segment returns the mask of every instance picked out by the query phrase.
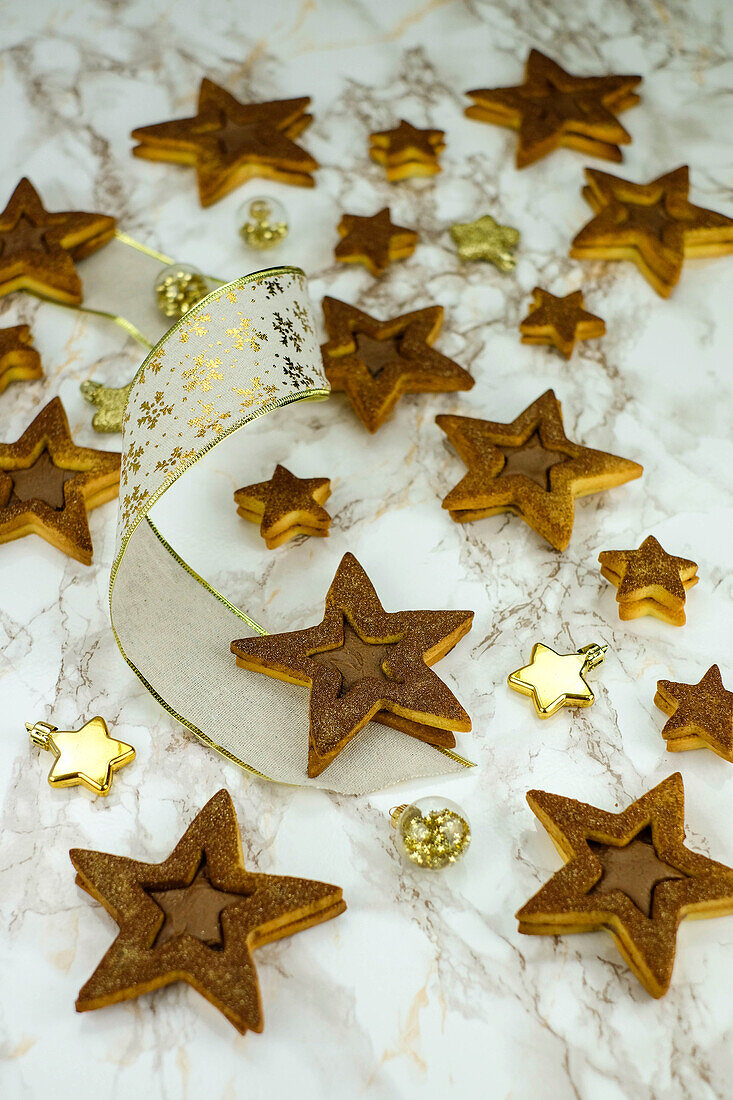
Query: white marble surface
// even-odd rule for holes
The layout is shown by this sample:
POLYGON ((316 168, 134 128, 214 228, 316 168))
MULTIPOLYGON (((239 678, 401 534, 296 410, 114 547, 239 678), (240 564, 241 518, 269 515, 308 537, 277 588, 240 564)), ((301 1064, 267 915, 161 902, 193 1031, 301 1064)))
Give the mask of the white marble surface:
MULTIPOLYGON (((475 373, 472 393, 407 398, 378 436, 368 438, 342 398, 277 414, 229 443, 179 485, 189 504, 158 514, 163 531, 228 596, 274 630, 314 621, 337 560, 349 548, 364 562, 388 607, 472 607, 475 629, 440 666, 475 720, 459 748, 480 766, 455 780, 430 784, 467 807, 475 838, 465 865, 436 878, 406 870, 395 855, 386 810, 425 790, 424 785, 353 800, 259 783, 203 748, 164 714, 124 665, 108 627, 106 596, 115 522, 113 504, 92 514, 95 564, 86 570, 33 537, 0 548, 0 706, 4 743, 0 923, 2 1097, 322 1097, 397 1097, 708 1098, 730 1096, 733 917, 683 925, 672 989, 661 1002, 652 1001, 627 971, 607 934, 554 939, 519 937, 513 912, 560 863, 525 803, 526 789, 540 786, 612 808, 630 801, 678 767, 686 780, 689 844, 733 865, 733 767, 707 752, 666 755, 652 698, 657 677, 694 681, 716 660, 733 687, 731 648, 733 470, 731 352, 733 258, 688 263, 672 301, 661 301, 631 265, 581 264, 567 259, 569 240, 590 214, 579 193, 585 157, 564 150, 517 174, 512 133, 464 119, 462 90, 516 81, 530 46, 544 49, 573 71, 641 72, 643 104, 623 116, 634 138, 619 172, 640 180, 689 162, 693 200, 733 214, 731 18, 726 0, 449 3, 411 1, 253 4, 6 0, 0 6, 0 90, 3 124, 2 199, 23 173, 32 176, 50 207, 109 210, 136 237, 228 278, 255 266, 236 235, 237 209, 247 195, 276 192, 289 206, 294 228, 278 259, 305 266, 316 304, 326 292, 382 315, 436 302, 447 307, 440 347, 475 373), (155 861, 165 856, 198 807, 223 784, 234 794, 250 867, 338 881, 350 906, 344 917, 257 952, 266 1021, 265 1034, 242 1037, 184 985, 93 1014, 75 1015, 74 996, 114 936, 113 922, 75 884, 67 849, 87 845, 155 861), (562 400, 570 437, 644 462, 644 479, 579 503, 572 545, 558 555, 514 517, 454 526, 439 503, 463 469, 432 421, 439 410, 509 419, 551 385, 562 400), (197 207, 193 172, 131 158, 130 128, 189 113, 203 73, 245 99, 312 94, 315 122, 301 140, 323 165, 312 192, 254 182, 206 212, 197 207), (230 490, 281 460, 302 474, 334 476, 332 537, 268 552, 232 512, 230 490), (688 623, 681 631, 651 619, 623 624, 595 562, 599 549, 637 545, 648 532, 699 564, 700 584, 688 597, 688 623), (139 751, 106 800, 47 787, 49 760, 28 746, 23 722, 42 717, 70 725, 99 712, 139 751), (541 723, 504 681, 538 639, 572 649, 596 638, 611 645, 593 708, 541 723), (522 347, 516 330, 537 282, 558 294, 583 286, 588 308, 607 319, 608 336, 580 346, 569 365, 549 349, 522 347), (336 266, 332 253, 340 211, 370 214, 386 204, 422 237, 416 254, 375 282, 362 268, 336 266), (434 180, 390 186, 366 155, 367 134, 399 117, 447 130, 444 172, 434 180), (520 228, 523 239, 516 274, 458 264, 446 227, 485 212, 520 228)), ((12 386, 0 399, 2 439, 16 439, 41 402, 60 392, 80 443, 99 444, 77 386, 87 376, 121 385, 138 365, 139 351, 111 329, 21 296, 0 299, 0 324, 29 320, 45 363, 46 381, 12 386)))

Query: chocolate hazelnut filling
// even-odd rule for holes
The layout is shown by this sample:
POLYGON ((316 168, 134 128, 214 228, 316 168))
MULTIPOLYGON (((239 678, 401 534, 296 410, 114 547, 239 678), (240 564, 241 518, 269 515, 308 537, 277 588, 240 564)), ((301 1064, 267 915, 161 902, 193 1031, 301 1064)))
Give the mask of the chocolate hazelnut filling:
POLYGON ((341 647, 309 654, 310 659, 320 664, 336 669, 341 674, 341 685, 338 695, 343 696, 364 679, 373 678, 386 681, 392 679, 385 671, 383 665, 386 658, 396 643, 370 642, 364 641, 345 618, 343 623, 344 641, 341 647))
POLYGON ((65 507, 64 484, 78 475, 81 471, 68 469, 55 465, 47 449, 44 449, 30 468, 8 470, 4 471, 10 478, 13 485, 9 501, 25 502, 34 499, 42 501, 59 512, 65 507))
POLYGON ((186 934, 192 935, 211 947, 223 947, 223 937, 221 922, 221 914, 224 909, 248 896, 218 889, 211 883, 204 857, 191 884, 187 887, 150 891, 149 895, 165 914, 165 920, 153 944, 157 948, 175 937, 186 934))
POLYGON ((602 865, 603 871, 601 878, 589 892, 593 895, 609 893, 618 889, 626 894, 645 916, 651 917, 654 892, 656 886, 663 882, 688 877, 659 858, 653 844, 651 829, 647 826, 627 844, 621 847, 588 841, 593 853, 602 865))
POLYGON ((356 355, 375 379, 386 366, 402 359, 400 352, 401 338, 397 336, 385 339, 377 339, 364 333, 357 333, 354 338, 356 346, 356 355))
POLYGON ((535 432, 520 446, 497 445, 505 459, 505 464, 497 476, 501 478, 516 475, 523 475, 546 491, 550 490, 549 473, 550 469, 568 460, 569 455, 545 448, 540 440, 539 433, 535 432))

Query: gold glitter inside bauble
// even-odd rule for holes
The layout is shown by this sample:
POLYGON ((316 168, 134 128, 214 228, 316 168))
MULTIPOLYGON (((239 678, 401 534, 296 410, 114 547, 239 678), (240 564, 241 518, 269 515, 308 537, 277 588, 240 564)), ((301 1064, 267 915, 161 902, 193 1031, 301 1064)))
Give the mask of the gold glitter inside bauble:
POLYGON ((285 207, 277 199, 261 196, 252 199, 245 203, 240 212, 243 222, 239 231, 246 244, 252 249, 260 251, 274 248, 288 235, 289 227, 285 207))
POLYGON ((460 807, 446 800, 428 798, 399 809, 399 816, 396 823, 398 845, 406 858, 421 868, 436 870, 458 861, 464 856, 471 842, 471 831, 467 817, 460 807))
POLYGON ((161 270, 156 279, 154 289, 159 309, 167 317, 180 318, 209 293, 209 285, 202 273, 192 266, 181 264, 173 264, 161 270))

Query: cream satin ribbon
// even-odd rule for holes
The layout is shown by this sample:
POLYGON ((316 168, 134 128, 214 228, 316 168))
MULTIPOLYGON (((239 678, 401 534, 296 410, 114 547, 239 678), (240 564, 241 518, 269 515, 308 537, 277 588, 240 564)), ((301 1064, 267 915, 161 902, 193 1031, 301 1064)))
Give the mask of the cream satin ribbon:
MULTIPOLYGON (((403 780, 459 772, 471 765, 456 754, 434 748, 381 725, 370 723, 317 780, 307 778, 308 691, 237 667, 228 646, 245 632, 266 633, 265 629, 232 604, 186 564, 156 528, 149 514, 170 486, 196 462, 240 428, 295 401, 325 399, 328 395, 304 275, 298 268, 282 267, 249 275, 216 289, 166 332, 144 360, 131 389, 123 431, 123 460, 116 554, 110 581, 110 609, 113 631, 125 660, 161 705, 206 744, 251 773, 276 781, 359 795, 403 780)), ((287 432, 286 411, 279 412, 282 429, 287 432)))

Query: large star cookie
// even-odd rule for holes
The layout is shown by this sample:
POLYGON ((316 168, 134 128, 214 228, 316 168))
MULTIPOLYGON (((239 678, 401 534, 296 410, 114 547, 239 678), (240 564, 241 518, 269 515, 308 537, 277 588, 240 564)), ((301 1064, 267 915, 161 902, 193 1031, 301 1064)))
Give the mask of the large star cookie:
POLYGON ((34 532, 66 554, 87 565, 91 563, 93 550, 87 515, 90 510, 118 496, 121 454, 74 445, 68 422, 61 400, 57 396, 45 406, 16 443, 0 444, 0 544, 34 532))
POLYGON ((724 915, 733 912, 733 870, 684 846, 684 790, 681 775, 676 772, 620 813, 610 813, 570 798, 535 790, 527 794, 528 803, 547 831, 566 864, 517 913, 520 933, 552 936, 607 928, 633 973, 653 997, 661 997, 669 987, 675 958, 677 925, 688 913, 697 917, 724 915))
POLYGON ((641 476, 644 468, 636 462, 574 443, 565 436, 560 403, 550 389, 529 406, 510 424, 456 415, 438 415, 435 422, 445 433, 468 468, 468 472, 442 501, 456 522, 468 522, 507 511, 515 513, 558 550, 565 550, 574 528, 574 498, 614 487, 641 476))
POLYGON ((692 204, 688 201, 689 185, 689 168, 682 166, 645 184, 637 184, 594 169, 586 169, 587 185, 581 191, 596 215, 576 234, 569 255, 582 259, 627 260, 632 261, 660 295, 667 298, 678 281, 685 257, 715 257, 733 252, 733 218, 692 204))
MULTIPOLYGON (((373 717, 408 733, 428 741, 431 726, 439 736, 441 731, 470 730, 472 722, 462 706, 430 666, 445 656, 471 627, 473 611, 407 611, 388 613, 383 608, 366 573, 352 554, 344 555, 326 597, 324 618, 318 625, 297 631, 232 641, 231 647, 239 666, 311 688, 308 776, 318 776, 373 717)), ((454 743, 438 736, 433 742, 443 746, 454 743)))
POLYGON ((668 751, 679 751, 707 747, 726 760, 733 763, 733 693, 724 687, 718 664, 713 664, 697 684, 680 683, 667 680, 658 680, 654 703, 669 717, 662 731, 668 751))
POLYGON ((311 173, 318 168, 318 162, 293 141, 313 120, 306 112, 310 97, 245 104, 205 77, 200 84, 197 114, 192 117, 135 128, 131 136, 140 143, 132 149, 134 154, 145 159, 165 161, 195 166, 201 206, 209 206, 251 178, 260 177, 308 187, 315 185, 311 173))
POLYGON ((381 426, 404 393, 447 392, 470 389, 474 383, 472 376, 451 359, 440 353, 432 346, 442 327, 443 309, 439 306, 428 307, 381 321, 347 303, 328 297, 323 300, 324 321, 329 339, 322 347, 324 370, 332 390, 345 392, 362 423, 373 433, 381 426))
POLYGON ((77 998, 76 1011, 87 1011, 134 998, 179 981, 185 981, 227 1017, 240 1033, 263 1030, 263 1018, 258 980, 251 953, 253 949, 336 917, 345 910, 341 888, 313 880, 249 872, 244 868, 241 839, 232 800, 227 791, 222 789, 200 810, 168 858, 156 865, 98 851, 72 849, 70 855, 80 886, 101 903, 119 926, 119 933, 77 998))
POLYGON ((465 93, 475 101, 465 112, 467 116, 482 121, 509 127, 518 131, 516 162, 518 169, 527 166, 562 145, 591 155, 615 161, 623 160, 619 145, 631 142, 631 137, 615 116, 619 112, 640 102, 634 88, 642 81, 640 76, 575 77, 537 50, 532 49, 526 62, 525 79, 522 85, 492 89, 478 89, 465 93))
POLYGON ((115 232, 115 218, 106 215, 80 212, 50 212, 45 209, 36 190, 27 178, 22 178, 0 216, 0 296, 16 290, 26 290, 62 303, 77 305, 82 302, 82 285, 74 263, 95 251, 111 239, 115 232))
POLYGON ((268 549, 273 549, 299 534, 328 537, 331 518, 323 505, 330 495, 330 479, 321 477, 304 479, 298 478, 282 465, 278 464, 270 480, 246 486, 235 491, 234 499, 238 506, 237 511, 242 518, 260 524, 260 534, 265 541, 268 549))

